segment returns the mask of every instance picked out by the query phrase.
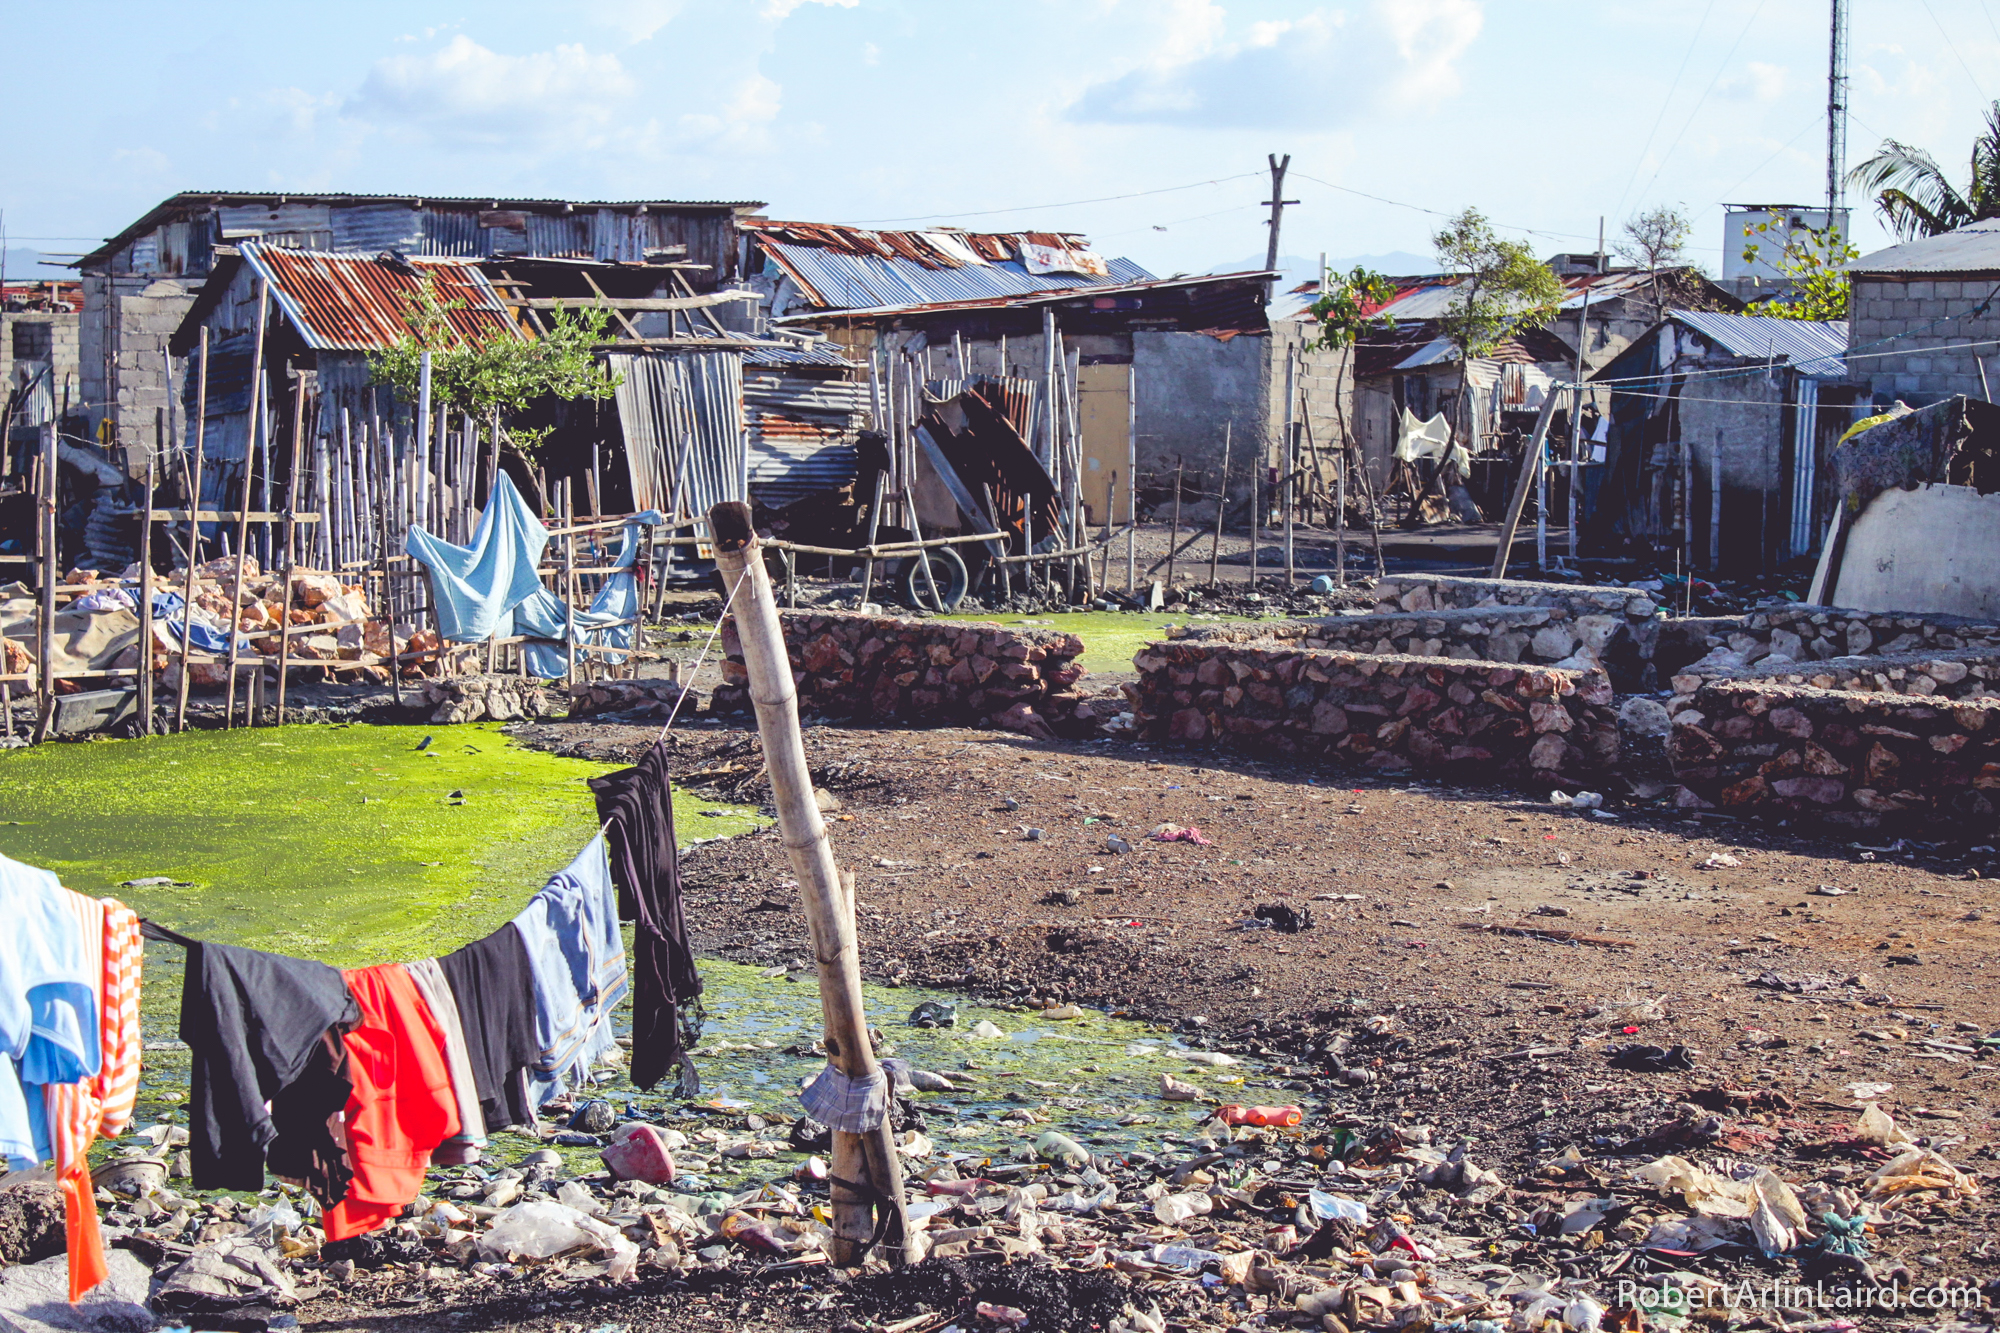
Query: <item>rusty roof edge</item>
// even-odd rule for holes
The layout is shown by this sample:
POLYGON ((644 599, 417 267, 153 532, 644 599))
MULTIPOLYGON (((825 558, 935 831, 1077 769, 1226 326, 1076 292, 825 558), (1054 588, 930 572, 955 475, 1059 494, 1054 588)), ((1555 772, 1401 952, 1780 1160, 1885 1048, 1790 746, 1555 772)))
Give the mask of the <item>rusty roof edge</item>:
POLYGON ((778 325, 804 324, 833 321, 855 317, 872 318, 902 314, 947 313, 951 311, 1019 307, 1090 299, 1127 293, 1248 280, 1264 280, 1281 275, 1276 270, 1252 271, 1224 274, 1213 274, 1149 280, 1140 282, 1069 287, 964 300, 876 307, 823 310, 779 317, 771 321, 778 325))
POLYGON ((70 265, 79 269, 105 260, 129 242, 173 218, 175 212, 197 204, 255 203, 259 201, 376 204, 409 203, 413 209, 431 204, 542 211, 548 209, 674 209, 742 213, 768 207, 765 201, 746 200, 732 201, 511 199, 488 195, 475 197, 407 194, 373 194, 353 192, 278 191, 248 192, 216 191, 182 191, 171 195, 70 265))

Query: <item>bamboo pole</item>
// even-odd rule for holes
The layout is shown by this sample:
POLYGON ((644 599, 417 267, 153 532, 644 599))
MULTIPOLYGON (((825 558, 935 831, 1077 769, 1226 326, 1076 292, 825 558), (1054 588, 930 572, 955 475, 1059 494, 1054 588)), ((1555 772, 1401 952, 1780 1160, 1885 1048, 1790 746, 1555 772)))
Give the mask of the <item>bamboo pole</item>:
MULTIPOLYGON (((568 533, 562 539, 562 596, 565 618, 565 683, 569 688, 574 689, 576 672, 575 617, 574 533, 568 533)), ((562 500, 565 525, 571 528, 575 526, 572 490, 573 480, 566 479, 562 484, 562 500)))
POLYGON ((204 324, 199 331, 197 402, 194 455, 189 496, 189 536, 183 598, 183 629, 174 731, 184 731, 189 688, 193 603, 199 545, 199 516, 204 463, 206 405, 209 376, 209 330, 204 324))
POLYGON ((1209 565, 1208 587, 1212 590, 1217 587, 1218 573, 1219 545, 1224 525, 1227 505, 1227 485, 1232 438, 1233 423, 1225 422, 1225 440, 1218 493, 1218 509, 1209 565))
MULTIPOLYGON (((225 699, 225 730, 234 727, 234 705, 239 654, 240 603, 245 575, 254 452, 262 407, 261 400, 264 345, 268 318, 269 296, 267 285, 258 278, 258 313, 252 355, 243 472, 235 537, 234 568, 228 613, 227 677, 225 699)), ((246 690, 250 725, 255 726, 254 701, 246 690)))
POLYGON ((156 413, 156 435, 154 452, 147 460, 142 518, 139 530, 139 604, 140 624, 138 642, 139 653, 138 704, 142 721, 142 735, 153 735, 154 674, 152 669, 153 637, 151 538, 155 489, 159 457, 165 446, 165 408, 157 408, 156 413))
POLYGON ((1126 566, 1128 596, 1136 594, 1136 528, 1137 524, 1136 501, 1137 436, 1136 425, 1136 380, 1135 367, 1128 367, 1127 384, 1128 427, 1126 483, 1128 511, 1127 515, 1126 566))
POLYGON ((1542 457, 1556 402, 1561 394, 1552 388, 1546 395, 1528 447, 1522 461, 1522 467, 1499 538, 1490 577, 1497 579, 1505 577, 1513 543, 1528 494, 1534 486, 1541 469, 1542 457))
POLYGON ((289 667, 290 609, 294 590, 298 492, 304 424, 305 384, 302 373, 295 379, 293 425, 288 471, 283 543, 284 571, 279 613, 280 641, 276 699, 276 723, 281 726, 285 723, 287 681, 289 667))
POLYGON ((1175 572, 1175 557, 1178 548, 1181 504, 1182 463, 1177 460, 1174 476, 1174 484, 1170 542, 1167 570, 1167 587, 1172 588, 1174 584, 1175 572))
POLYGON ((1110 584, 1110 572, 1111 554, 1109 542, 1115 520, 1115 502, 1117 473, 1114 469, 1107 478, 1106 503, 1106 512, 1104 528, 1104 545, 1102 557, 1102 572, 1100 578, 1100 585, 1108 588, 1110 584))
MULTIPOLYGON (((799 883, 817 967, 829 1062, 845 1078, 870 1082, 884 1077, 872 1051, 864 1008, 851 881, 844 882, 815 798, 799 722, 796 692, 775 600, 746 503, 725 501, 708 512, 726 596, 731 599, 771 785, 781 839, 799 883)), ((886 1115, 880 1126, 860 1134, 834 1130, 831 1193, 834 1237, 829 1251, 834 1263, 851 1267, 863 1258, 880 1223, 886 1257, 897 1265, 911 1258, 901 1168, 886 1115)))
POLYGON ((1283 510, 1283 542, 1286 586, 1288 590, 1296 585, 1294 534, 1294 477, 1297 455, 1296 399, 1295 388, 1298 357, 1296 347, 1288 349, 1286 364, 1286 395, 1283 428, 1284 434, 1281 454, 1284 470, 1280 502, 1283 510))
POLYGON ((864 564, 862 586, 857 609, 865 608, 869 601, 873 582, 876 558, 874 552, 880 517, 885 495, 887 471, 879 471, 876 475, 873 496, 870 507, 868 529, 867 554, 864 564))
POLYGON ((393 447, 383 431, 380 420, 371 411, 370 432, 382 443, 385 463, 381 484, 375 488, 378 516, 378 546, 382 577, 382 593, 390 652, 388 656, 393 698, 397 707, 401 707, 400 665, 395 645, 396 625, 396 604, 391 576, 390 480, 393 468, 393 447))
POLYGON ((38 745, 47 739, 53 722, 55 677, 53 668, 54 642, 55 588, 59 562, 57 551, 58 442, 56 422, 52 419, 43 425, 37 521, 40 550, 38 635, 36 682, 38 709, 33 739, 38 745))

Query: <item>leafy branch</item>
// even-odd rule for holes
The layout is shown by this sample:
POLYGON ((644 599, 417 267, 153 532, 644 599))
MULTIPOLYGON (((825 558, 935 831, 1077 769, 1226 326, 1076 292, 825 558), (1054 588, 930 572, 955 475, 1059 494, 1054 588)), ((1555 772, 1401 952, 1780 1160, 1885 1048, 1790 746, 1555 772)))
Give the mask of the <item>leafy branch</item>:
MULTIPOLYGON (((418 402, 424 354, 430 353, 432 400, 482 418, 497 413, 508 418, 525 410, 534 400, 551 397, 567 401, 608 398, 621 380, 607 375, 594 355, 594 347, 602 342, 612 314, 604 306, 556 307, 542 336, 530 339, 511 329, 497 329, 485 337, 469 337, 452 322, 452 312, 467 308, 463 300, 440 298, 433 279, 424 275, 417 290, 404 299, 404 314, 411 331, 391 346, 369 356, 373 383, 391 386, 407 403, 418 402)), ((511 426, 508 434, 530 456, 544 444, 551 430, 511 426)))

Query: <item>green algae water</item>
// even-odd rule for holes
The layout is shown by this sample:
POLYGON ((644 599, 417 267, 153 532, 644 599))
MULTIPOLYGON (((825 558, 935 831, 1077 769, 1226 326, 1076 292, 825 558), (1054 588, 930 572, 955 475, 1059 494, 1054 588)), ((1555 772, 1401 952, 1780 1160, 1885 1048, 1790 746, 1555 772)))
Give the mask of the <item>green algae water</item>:
MULTIPOLYGON (((196 937, 319 959, 343 968, 438 955, 481 937, 514 916, 550 874, 564 867, 597 831, 588 780, 612 767, 518 747, 494 725, 387 727, 357 725, 262 728, 0 751, 0 854, 52 870, 74 891, 118 897, 146 916, 196 937)), ((716 806, 676 793, 676 816, 684 837, 731 833, 755 825, 754 812, 732 809, 722 819, 699 815, 716 806)))
MULTIPOLYGON (((54 871, 73 891, 118 897, 144 916, 196 937, 353 966, 437 956, 487 934, 516 915, 549 875, 566 866, 598 830, 587 779, 613 767, 518 747, 495 725, 396 727, 357 725, 242 730, 0 751, 0 854, 54 871)), ((1010 1156, 1053 1127, 1101 1150, 1192 1124, 1205 1110, 1158 1102, 1158 1074, 1169 1071, 1228 1101, 1261 1084, 1252 1069, 1194 1063, 1174 1038, 1091 1011, 1065 1022, 959 1002, 956 1026, 925 1030, 908 1024, 914 1006, 955 997, 921 990, 867 987, 866 1011, 892 1053, 961 1082, 960 1090, 922 1098, 935 1151, 1010 1156), (983 1019, 1000 1035, 976 1034, 983 1019)), ((797 1087, 825 1064, 810 1048, 822 1031, 818 994, 811 972, 775 978, 759 968, 703 960, 707 1022, 695 1061, 703 1083, 688 1112, 798 1116, 797 1087)), ((142 1005, 147 1046, 136 1124, 177 1119, 186 1097, 188 1057, 175 1038, 184 958, 177 946, 148 944, 142 1005)), ((676 825, 682 844, 760 827, 756 812, 675 792, 676 825)), ((674 1101, 666 1087, 640 1094, 620 1069, 610 1070, 595 1094, 639 1110, 674 1101)), ((722 1186, 771 1176, 780 1162, 715 1160, 698 1178, 722 1186)), ((629 1006, 616 1017, 620 1035, 629 1035, 629 1006)), ((595 1153, 577 1149, 576 1164, 586 1170, 595 1153)))

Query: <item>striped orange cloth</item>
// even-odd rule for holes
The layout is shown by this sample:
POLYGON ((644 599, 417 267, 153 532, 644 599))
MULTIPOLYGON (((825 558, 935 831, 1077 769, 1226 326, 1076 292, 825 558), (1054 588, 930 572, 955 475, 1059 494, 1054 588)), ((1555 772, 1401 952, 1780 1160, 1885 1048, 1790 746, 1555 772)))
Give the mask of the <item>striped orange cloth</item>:
POLYGON ((102 1059, 99 1074, 75 1083, 46 1085, 45 1098, 58 1182, 65 1203, 70 1299, 73 1303, 104 1280, 108 1272, 98 1222, 87 1152, 97 1136, 114 1137, 130 1124, 138 1087, 143 1043, 139 1015, 143 949, 137 914, 114 899, 93 900, 70 892, 66 897, 90 945, 100 986, 98 1011, 102 1059))

